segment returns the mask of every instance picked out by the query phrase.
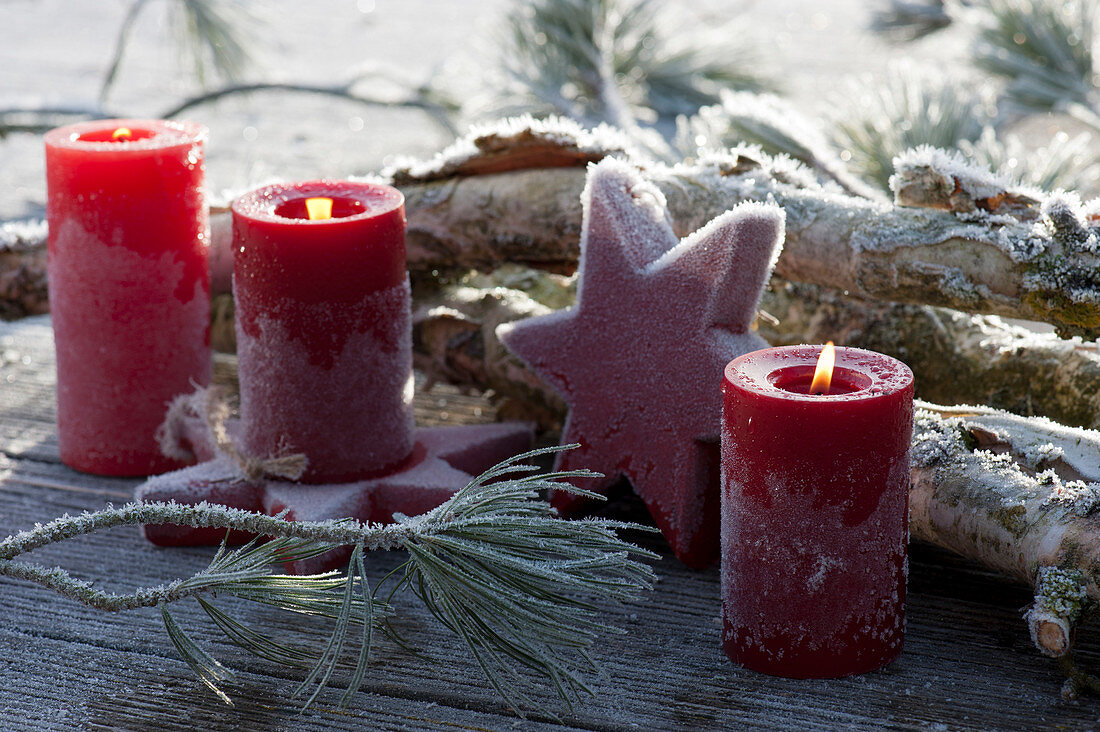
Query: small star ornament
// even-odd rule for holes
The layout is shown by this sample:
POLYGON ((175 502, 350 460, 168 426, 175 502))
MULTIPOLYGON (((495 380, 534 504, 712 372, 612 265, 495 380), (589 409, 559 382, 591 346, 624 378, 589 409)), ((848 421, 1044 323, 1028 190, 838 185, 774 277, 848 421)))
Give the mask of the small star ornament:
MULTIPOLYGON (((507 347, 559 392, 570 408, 561 443, 579 443, 581 448, 558 454, 557 469, 589 468, 605 475, 583 486, 602 493, 625 475, 647 506, 676 556, 687 565, 701 569, 717 559, 719 544, 719 439, 722 371, 732 358, 768 345, 750 329, 763 286, 770 275, 784 235, 784 211, 775 205, 746 203, 724 213, 681 241, 672 230, 663 194, 632 167, 612 158, 591 166, 582 200, 584 210, 577 300, 575 306, 550 314, 500 326, 497 333, 507 347)), ((558 492, 551 501, 566 516, 582 509, 584 499, 558 492)))
MULTIPOLYGON (((170 412, 166 425, 177 443, 200 461, 196 465, 150 478, 136 489, 137 502, 172 501, 190 505, 206 502, 269 515, 283 515, 291 521, 323 521, 350 517, 363 522, 391 523, 403 516, 416 516, 437 507, 484 470, 531 447, 532 425, 516 422, 416 429, 411 454, 384 474, 358 481, 335 484, 305 484, 269 476, 243 476, 240 462, 220 448, 207 420, 181 410, 170 412)), ((225 537, 225 530, 149 523, 142 527, 145 538, 161 546, 218 545, 225 537)), ((286 563, 287 570, 295 574, 311 574, 345 566, 351 549, 345 546, 309 559, 286 563)), ((227 539, 230 544, 244 543, 252 536, 234 530, 227 539)), ((224 424, 228 435, 239 436, 241 424, 231 419, 224 424)), ((208 397, 200 393, 194 398, 201 403, 208 397)))

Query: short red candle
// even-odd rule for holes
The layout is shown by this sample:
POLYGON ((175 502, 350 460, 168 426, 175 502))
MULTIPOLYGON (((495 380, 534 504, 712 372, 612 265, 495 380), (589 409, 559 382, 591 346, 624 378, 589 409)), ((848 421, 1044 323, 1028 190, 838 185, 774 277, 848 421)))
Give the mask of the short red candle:
POLYGON ((908 366, 890 357, 856 348, 837 348, 832 386, 826 395, 808 393, 821 346, 793 346, 756 351, 735 359, 726 367, 723 382, 722 456, 722 579, 725 652, 732 660, 753 670, 801 679, 839 677, 879 668, 896 658, 902 649, 907 568, 909 453, 913 414, 913 378, 908 366))
POLYGON ((405 260, 405 219, 403 195, 390 186, 366 183, 317 181, 266 187, 245 195, 233 204, 234 278, 244 452, 255 457, 270 457, 289 452, 306 454, 309 464, 303 482, 332 483, 363 479, 391 470, 409 457, 413 442, 411 326, 411 295, 405 260), (309 220, 306 206, 307 198, 332 198, 332 219, 309 220))
POLYGON ((154 436, 171 399, 209 381, 211 370, 209 327, 208 218, 203 189, 205 128, 197 124, 147 120, 106 120, 73 125, 49 131, 45 136, 49 234, 48 269, 51 308, 57 357, 59 450, 63 463, 85 472, 121 476, 145 475, 182 467, 161 454, 154 436))

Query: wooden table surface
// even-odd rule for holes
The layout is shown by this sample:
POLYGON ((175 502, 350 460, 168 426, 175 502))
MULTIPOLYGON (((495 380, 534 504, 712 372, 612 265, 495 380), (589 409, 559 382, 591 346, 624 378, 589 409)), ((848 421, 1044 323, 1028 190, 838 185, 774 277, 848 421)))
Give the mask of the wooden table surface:
MULTIPOLYGON (((595 683, 597 694, 569 712, 545 692, 534 695, 560 715, 560 722, 542 713, 519 719, 488 686, 475 663, 412 597, 398 598, 399 627, 424 653, 419 657, 380 641, 361 692, 348 709, 337 708, 341 689, 327 691, 316 708, 303 714, 290 695, 303 674, 254 658, 226 641, 192 600, 180 604, 175 616, 195 640, 238 674, 227 688, 236 705, 227 707, 204 689, 174 652, 155 609, 111 614, 87 608, 22 581, 0 579, 0 729, 348 730, 353 729, 539 729, 630 730, 778 728, 799 729, 1088 729, 1100 726, 1100 699, 1061 700, 1059 669, 1032 648, 1020 616, 1030 592, 931 546, 912 546, 908 635, 902 658, 883 671, 841 680, 801 681, 762 676, 729 664, 721 651, 718 570, 690 571, 673 559, 659 538, 646 541, 661 554, 657 589, 631 605, 607 607, 605 615, 628 633, 601 639, 595 654, 607 673, 595 683)), ((55 373, 49 319, 36 318, 0 325, 0 532, 7 534, 63 514, 127 502, 137 481, 84 476, 59 464, 54 423, 55 373)), ((159 549, 144 542, 134 528, 125 527, 38 550, 33 559, 61 566, 104 589, 125 590, 187 576, 206 565, 211 549, 159 549)), ((479 398, 459 396, 438 387, 417 399, 420 423, 460 423, 490 418, 492 408, 479 398)), ((317 645, 326 631, 271 610, 225 602, 244 618, 317 645)), ((1100 668, 1096 625, 1083 629, 1079 657, 1086 666, 1100 668)), ((378 578, 402 559, 398 554, 369 555, 368 571, 378 578)), ((638 515, 638 502, 621 497, 607 509, 613 514, 638 515)))

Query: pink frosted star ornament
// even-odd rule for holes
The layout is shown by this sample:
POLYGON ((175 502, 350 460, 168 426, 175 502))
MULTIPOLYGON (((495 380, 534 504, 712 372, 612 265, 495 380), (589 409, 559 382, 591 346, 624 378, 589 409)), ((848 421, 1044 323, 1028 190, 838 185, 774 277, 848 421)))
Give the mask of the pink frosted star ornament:
MULTIPOLYGON (((170 412, 166 425, 180 449, 189 450, 200 462, 196 465, 150 478, 136 489, 137 502, 172 501, 193 505, 202 501, 269 515, 284 514, 288 520, 319 521, 349 517, 360 521, 390 523, 400 515, 415 516, 437 507, 482 471, 530 447, 532 425, 514 422, 448 427, 416 428, 413 449, 405 459, 381 475, 357 481, 333 484, 305 484, 265 477, 250 479, 241 476, 241 466, 219 449, 206 420, 181 410, 170 412)), ((148 523, 142 527, 146 539, 161 546, 209 545, 221 543, 225 530, 148 523)), ((351 549, 347 547, 286 565, 294 574, 308 574, 344 566, 351 549)), ((240 434, 241 424, 233 419, 225 424, 230 435, 240 434)), ((252 537, 240 532, 231 532, 229 543, 240 543, 252 537)), ((201 394, 194 397, 200 401, 207 397, 201 394)))
MULTIPOLYGON (((559 392, 570 408, 561 443, 579 443, 581 448, 559 454, 557 469, 590 468, 606 475, 584 486, 602 493, 624 475, 644 501, 677 557, 691 567, 705 567, 718 556, 720 384, 724 367, 737 356, 768 345, 750 330, 760 295, 777 256, 784 229, 784 212, 776 206, 747 202, 719 216, 681 241, 671 228, 663 194, 626 163, 609 158, 591 167, 582 199, 584 209, 577 302, 574 306, 551 314, 501 326, 498 333, 505 345, 559 392)), ((563 514, 576 513, 584 504, 575 495, 558 493, 551 500, 563 514)))

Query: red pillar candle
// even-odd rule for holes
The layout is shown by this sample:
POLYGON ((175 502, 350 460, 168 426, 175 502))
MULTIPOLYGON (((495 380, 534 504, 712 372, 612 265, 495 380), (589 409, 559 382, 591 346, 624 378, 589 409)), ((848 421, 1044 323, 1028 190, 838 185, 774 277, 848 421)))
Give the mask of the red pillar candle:
POLYGON ((161 454, 154 435, 172 398, 210 381, 208 223, 203 189, 205 128, 197 124, 146 120, 109 120, 78 124, 53 130, 45 135, 49 233, 48 270, 51 308, 57 356, 59 449, 62 461, 75 469, 98 474, 123 476, 148 475, 182 466, 161 454))
POLYGON ((827 393, 809 393, 821 346, 793 346, 756 351, 735 359, 726 367, 723 382, 722 457, 722 581, 725 651, 732 660, 751 669, 775 675, 803 678, 839 677, 880 668, 902 651, 907 564, 908 460, 913 414, 913 376, 907 365, 884 355, 853 348, 836 348, 836 366, 827 393))
POLYGON ((409 456, 413 445, 411 323, 411 295, 405 260, 405 220, 403 195, 392 187, 367 183, 317 181, 271 186, 247 194, 233 203, 234 279, 244 453, 263 459, 289 452, 306 454, 309 463, 303 482, 334 483, 364 479, 396 468, 409 456), (307 199, 330 200, 329 218, 311 219, 307 199))

